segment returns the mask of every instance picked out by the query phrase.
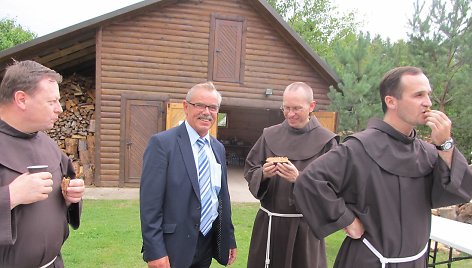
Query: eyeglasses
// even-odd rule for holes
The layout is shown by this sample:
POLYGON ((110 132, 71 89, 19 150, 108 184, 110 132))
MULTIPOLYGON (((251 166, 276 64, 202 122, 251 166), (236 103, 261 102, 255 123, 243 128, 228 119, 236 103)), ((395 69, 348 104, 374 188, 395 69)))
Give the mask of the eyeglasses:
POLYGON ((282 112, 286 112, 289 113, 291 111, 295 113, 297 113, 303 110, 305 108, 301 106, 291 107, 285 106, 281 106, 280 109, 282 112))
POLYGON ((218 112, 219 108, 219 106, 215 105, 208 105, 200 103, 192 103, 188 101, 186 102, 189 104, 190 104, 196 108, 197 110, 202 111, 206 109, 207 107, 210 112, 218 112))

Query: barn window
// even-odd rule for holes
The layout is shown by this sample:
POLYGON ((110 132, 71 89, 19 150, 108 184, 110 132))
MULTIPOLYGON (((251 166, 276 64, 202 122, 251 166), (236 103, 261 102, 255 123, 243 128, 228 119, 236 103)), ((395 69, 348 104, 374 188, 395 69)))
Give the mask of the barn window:
POLYGON ((228 126, 228 118, 227 113, 218 113, 217 118, 217 126, 219 127, 223 127, 227 128, 228 126))
POLYGON ((243 17, 227 16, 212 14, 211 18, 210 33, 209 58, 209 65, 208 75, 209 80, 222 82, 243 83, 244 73, 245 41, 245 20, 243 17))

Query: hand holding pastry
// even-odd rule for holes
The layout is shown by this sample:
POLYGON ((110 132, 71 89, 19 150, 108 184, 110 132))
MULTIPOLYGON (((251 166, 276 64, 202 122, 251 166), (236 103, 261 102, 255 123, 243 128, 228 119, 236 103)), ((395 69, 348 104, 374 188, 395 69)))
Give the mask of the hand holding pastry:
POLYGON ((431 128, 431 139, 433 144, 437 145, 441 145, 447 140, 451 138, 451 134, 452 122, 443 112, 435 110, 425 111, 426 119, 426 125, 431 128))
POLYGON ((263 179, 269 178, 274 176, 277 175, 278 168, 278 164, 283 163, 288 163, 289 161, 287 157, 283 157, 273 156, 274 157, 269 157, 266 159, 266 163, 262 166, 263 175, 263 179))
POLYGON ((288 181, 294 183, 298 177, 299 173, 298 169, 290 162, 286 163, 283 163, 277 164, 277 169, 278 167, 277 174, 278 175, 288 181))
POLYGON ((63 186, 62 190, 65 201, 66 199, 66 204, 69 205, 72 203, 76 203, 80 201, 84 195, 85 191, 84 181, 81 179, 72 179, 64 178, 61 187, 63 186))
POLYGON ((283 178, 290 182, 295 182, 296 178, 297 178, 299 173, 297 169, 288 159, 288 157, 275 156, 273 157, 268 157, 263 167, 264 175, 270 177, 276 175, 278 175, 283 178))

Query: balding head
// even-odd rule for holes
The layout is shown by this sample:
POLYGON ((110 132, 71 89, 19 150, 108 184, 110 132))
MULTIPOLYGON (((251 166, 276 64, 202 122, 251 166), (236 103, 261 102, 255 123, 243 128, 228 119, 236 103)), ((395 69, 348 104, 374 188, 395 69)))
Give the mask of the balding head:
POLYGON ((284 91, 284 96, 289 92, 302 91, 306 99, 306 102, 309 103, 313 102, 314 98, 313 95, 313 91, 311 87, 305 83, 303 82, 295 82, 289 85, 288 85, 284 91))

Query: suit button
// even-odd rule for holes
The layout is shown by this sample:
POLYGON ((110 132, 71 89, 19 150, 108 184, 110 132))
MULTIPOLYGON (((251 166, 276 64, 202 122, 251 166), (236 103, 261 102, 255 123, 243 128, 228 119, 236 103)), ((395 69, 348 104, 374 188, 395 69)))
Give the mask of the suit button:
POLYGON ((194 225, 197 230, 199 228, 199 224, 196 224, 194 225))
POLYGON ((202 208, 199 206, 198 205, 197 210, 200 210, 202 208))

